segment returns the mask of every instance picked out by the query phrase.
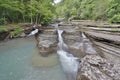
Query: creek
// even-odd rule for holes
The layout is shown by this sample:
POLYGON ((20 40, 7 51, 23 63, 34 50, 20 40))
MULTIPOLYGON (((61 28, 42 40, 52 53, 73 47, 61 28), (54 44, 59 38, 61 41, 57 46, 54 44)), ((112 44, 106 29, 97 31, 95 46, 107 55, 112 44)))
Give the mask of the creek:
POLYGON ((56 54, 54 54, 50 56, 47 58, 41 57, 43 56, 38 55, 38 49, 36 48, 36 44, 34 38, 32 37, 30 38, 25 38, 10 40, 9 41, 0 43, 0 80, 66 80, 66 78, 63 71, 59 61, 56 54))
POLYGON ((59 50, 57 52, 59 56, 60 61, 62 65, 64 71, 66 75, 67 80, 76 80, 76 78, 78 70, 79 62, 77 60, 78 58, 73 56, 73 55, 67 52, 68 50, 67 51, 68 48, 66 44, 64 42, 62 36, 63 30, 59 30, 58 28, 58 37, 59 43, 58 44, 59 50))

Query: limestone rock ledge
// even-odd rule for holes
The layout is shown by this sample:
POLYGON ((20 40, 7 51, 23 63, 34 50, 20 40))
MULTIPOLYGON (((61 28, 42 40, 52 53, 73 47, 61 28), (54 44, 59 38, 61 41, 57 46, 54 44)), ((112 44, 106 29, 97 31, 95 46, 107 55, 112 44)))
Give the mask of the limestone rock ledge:
POLYGON ((120 64, 114 64, 105 59, 100 57, 101 56, 95 55, 89 55, 85 56, 85 57, 81 59, 81 63, 80 63, 78 71, 77 80, 120 80, 120 64))
POLYGON ((76 57, 83 57, 87 55, 88 54, 97 54, 96 50, 94 49, 93 45, 87 37, 83 38, 82 33, 81 31, 77 30, 65 30, 62 36, 63 36, 63 41, 64 39, 65 44, 67 44, 69 51, 68 49, 69 53, 71 53, 76 57))
POLYGON ((40 54, 43 56, 48 56, 48 55, 53 53, 56 52, 57 48, 57 42, 58 44, 57 37, 57 33, 56 29, 50 29, 48 30, 43 30, 39 35, 38 33, 37 40, 37 45, 39 49, 40 54))

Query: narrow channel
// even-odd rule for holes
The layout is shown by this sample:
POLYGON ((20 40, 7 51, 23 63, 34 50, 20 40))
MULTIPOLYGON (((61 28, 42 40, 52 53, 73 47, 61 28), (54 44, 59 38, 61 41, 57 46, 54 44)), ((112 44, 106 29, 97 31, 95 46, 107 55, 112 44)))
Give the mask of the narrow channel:
POLYGON ((78 70, 79 62, 77 60, 78 58, 73 56, 73 55, 67 52, 68 50, 67 51, 68 48, 66 44, 64 42, 62 36, 63 30, 59 30, 58 28, 57 32, 58 30, 58 38, 59 42, 58 45, 59 49, 58 49, 57 53, 59 56, 60 61, 63 69, 65 73, 67 80, 76 80, 76 78, 78 70))

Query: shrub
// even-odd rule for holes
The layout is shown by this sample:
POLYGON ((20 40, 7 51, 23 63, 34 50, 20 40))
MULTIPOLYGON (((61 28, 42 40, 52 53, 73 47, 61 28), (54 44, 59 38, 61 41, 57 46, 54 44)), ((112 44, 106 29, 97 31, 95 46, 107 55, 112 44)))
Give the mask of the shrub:
POLYGON ((18 27, 13 31, 12 30, 11 35, 14 37, 21 33, 23 31, 22 28, 18 27))
POLYGON ((120 14, 116 15, 115 15, 111 18, 108 20, 112 23, 120 23, 120 14))
POLYGON ((0 25, 6 24, 7 22, 8 21, 4 18, 0 18, 0 25))

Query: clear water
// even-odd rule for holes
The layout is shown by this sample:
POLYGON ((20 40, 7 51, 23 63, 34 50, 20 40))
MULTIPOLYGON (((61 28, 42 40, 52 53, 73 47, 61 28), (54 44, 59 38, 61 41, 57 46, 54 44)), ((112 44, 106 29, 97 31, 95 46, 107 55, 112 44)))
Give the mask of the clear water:
POLYGON ((30 39, 19 39, 11 40, 6 42, 0 43, 0 80, 66 80, 65 76, 58 60, 57 56, 55 55, 51 56, 47 58, 42 58, 44 57, 39 56, 38 51, 36 48, 36 44, 33 38, 28 38, 30 39))

